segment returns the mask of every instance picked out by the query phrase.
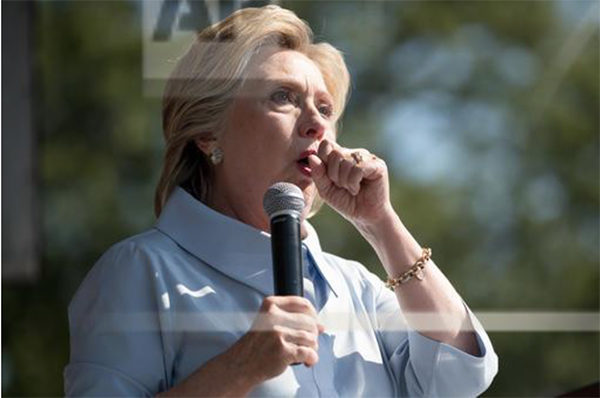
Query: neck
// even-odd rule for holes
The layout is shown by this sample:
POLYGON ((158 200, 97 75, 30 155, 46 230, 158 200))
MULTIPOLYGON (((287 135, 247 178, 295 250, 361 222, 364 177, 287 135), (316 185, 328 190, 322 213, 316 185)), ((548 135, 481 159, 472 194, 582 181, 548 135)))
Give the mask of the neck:
POLYGON ((208 201, 207 205, 213 209, 225 215, 265 232, 270 232, 270 225, 269 220, 262 207, 262 202, 255 203, 251 195, 244 201, 228 199, 238 197, 234 194, 227 193, 216 183, 214 189, 208 201))
MULTIPOLYGON (((270 221, 262 208, 262 203, 253 205, 251 200, 241 203, 233 203, 227 199, 228 195, 222 195, 215 187, 215 190, 207 205, 216 211, 265 232, 270 233, 270 221)), ((308 233, 304 221, 304 217, 302 217, 301 224, 301 238, 305 239, 308 233)))

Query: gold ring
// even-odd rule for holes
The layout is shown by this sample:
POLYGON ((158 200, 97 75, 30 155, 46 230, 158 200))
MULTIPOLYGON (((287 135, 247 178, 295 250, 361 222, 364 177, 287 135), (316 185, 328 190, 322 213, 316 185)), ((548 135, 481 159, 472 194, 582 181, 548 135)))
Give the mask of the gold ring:
POLYGON ((364 160, 362 155, 360 152, 356 151, 351 153, 351 157, 352 157, 356 165, 360 164, 364 160))

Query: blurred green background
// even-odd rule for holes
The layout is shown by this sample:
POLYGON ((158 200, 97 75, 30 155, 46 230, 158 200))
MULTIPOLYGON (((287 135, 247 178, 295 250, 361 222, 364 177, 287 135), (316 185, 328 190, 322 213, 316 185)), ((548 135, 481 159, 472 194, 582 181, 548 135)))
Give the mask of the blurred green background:
MULTIPOLYGON (((352 74, 353 93, 343 120, 340 141, 344 146, 368 148, 388 161, 395 208, 418 241, 433 248, 436 261, 474 311, 554 311, 599 313, 599 150, 600 114, 599 91, 599 1, 568 0, 564 1, 280 1, 310 23, 318 40, 327 40, 343 51, 352 74)), ((2 394, 6 396, 62 396, 62 370, 69 358, 66 306, 81 280, 104 250, 117 241, 153 226, 153 192, 162 158, 160 98, 147 92, 142 71, 142 1, 41 1, 33 3, 34 123, 39 213, 40 259, 37 276, 25 282, 2 278, 2 394)), ((552 396, 599 380, 599 333, 593 332, 490 331, 490 335, 500 359, 500 372, 485 396, 552 396)), ((374 253, 345 220, 326 208, 314 220, 326 250, 361 261, 383 277, 374 253)))

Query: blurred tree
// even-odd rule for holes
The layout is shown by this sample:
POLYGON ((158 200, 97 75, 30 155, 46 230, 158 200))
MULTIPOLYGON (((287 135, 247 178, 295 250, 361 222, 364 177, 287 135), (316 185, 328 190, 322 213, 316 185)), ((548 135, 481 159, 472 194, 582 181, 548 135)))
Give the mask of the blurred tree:
MULTIPOLYGON (((599 269, 599 73, 599 3, 591 1, 567 2, 328 2, 323 8, 301 2, 310 24, 323 30, 316 36, 330 38, 346 51, 356 88, 344 119, 341 141, 348 146, 365 146, 384 156, 390 165, 394 202, 404 221, 419 241, 434 248, 435 258, 472 308, 512 311, 598 311, 599 269), (516 23, 526 15, 527 23, 516 23)), ((486 395, 511 396, 553 395, 598 379, 599 333, 491 333, 500 357, 500 374, 486 395)), ((331 234, 323 234, 324 246, 360 260, 382 274, 372 251, 349 225, 339 228, 330 213, 314 222, 331 234)))
POLYGON ((44 242, 42 262, 42 274, 37 283, 29 285, 3 285, 3 394, 11 396, 62 395, 62 370, 68 359, 68 328, 66 307, 76 288, 90 267, 107 247, 128 235, 138 232, 152 224, 153 216, 151 211, 153 187, 160 158, 160 112, 156 101, 143 99, 140 72, 141 44, 138 9, 134 2, 36 2, 36 109, 39 143, 40 188, 42 193, 44 242))

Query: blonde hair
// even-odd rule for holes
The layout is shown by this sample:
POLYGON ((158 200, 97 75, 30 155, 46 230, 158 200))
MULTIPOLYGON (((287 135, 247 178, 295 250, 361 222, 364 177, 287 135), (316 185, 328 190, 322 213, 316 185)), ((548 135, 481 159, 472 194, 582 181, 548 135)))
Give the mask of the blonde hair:
POLYGON ((222 129, 227 110, 243 81, 244 72, 252 57, 265 45, 276 45, 282 48, 301 52, 314 62, 321 72, 328 90, 334 99, 334 115, 338 121, 345 107, 349 89, 349 74, 341 53, 328 43, 312 43, 312 32, 309 26, 292 12, 274 5, 259 8, 245 8, 237 11, 227 18, 201 31, 185 55, 180 59, 168 80, 164 91, 162 108, 163 130, 166 146, 162 171, 155 195, 155 215, 159 216, 166 201, 176 186, 181 185, 201 201, 207 202, 210 197, 213 175, 213 167, 208 157, 195 145, 195 139, 214 139, 222 129))

